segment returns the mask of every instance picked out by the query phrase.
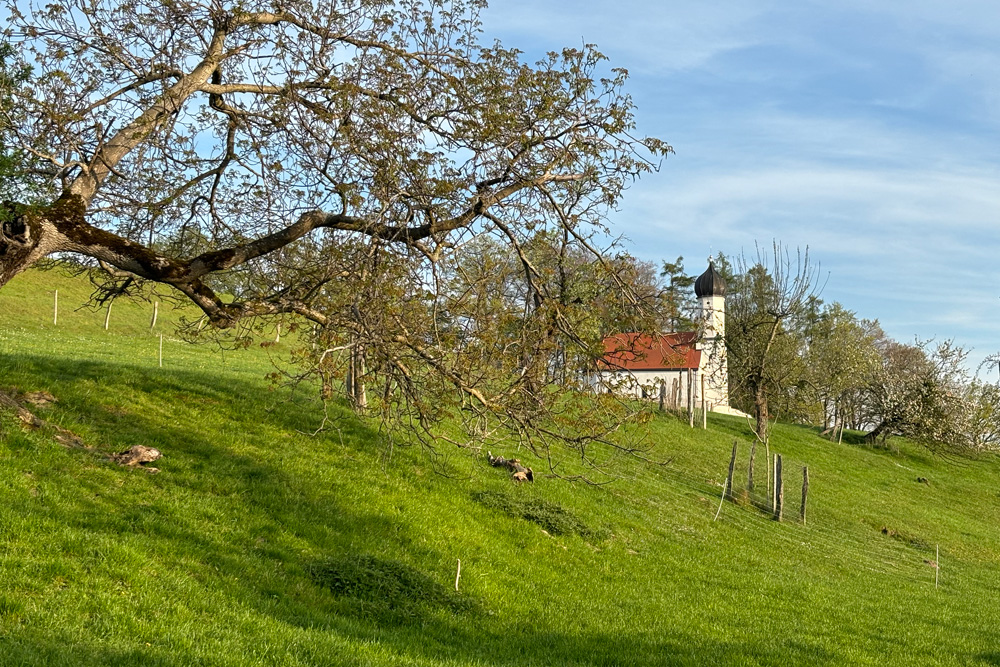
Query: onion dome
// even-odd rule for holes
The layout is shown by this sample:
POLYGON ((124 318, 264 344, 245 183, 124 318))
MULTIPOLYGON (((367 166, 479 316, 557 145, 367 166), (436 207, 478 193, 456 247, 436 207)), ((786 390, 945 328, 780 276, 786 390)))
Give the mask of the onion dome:
POLYGON ((710 259, 708 268, 702 275, 698 277, 695 283, 695 293, 698 298, 710 296, 726 296, 726 283, 724 277, 714 268, 714 264, 710 259))

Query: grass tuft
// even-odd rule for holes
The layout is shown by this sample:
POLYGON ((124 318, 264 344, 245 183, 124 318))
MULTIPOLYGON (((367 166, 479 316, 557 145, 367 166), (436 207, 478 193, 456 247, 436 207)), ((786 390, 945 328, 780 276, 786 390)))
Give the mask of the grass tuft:
POLYGON ((388 560, 369 555, 346 554, 315 562, 306 567, 314 583, 329 590, 348 605, 355 614, 362 618, 398 624, 411 621, 420 617, 442 611, 457 614, 471 613, 478 610, 478 605, 469 598, 448 589, 420 570, 396 560, 388 560))
POLYGON ((609 533, 606 528, 593 529, 568 510, 553 502, 539 498, 518 498, 503 492, 491 491, 480 491, 472 494, 473 500, 488 508, 498 510, 512 517, 526 520, 536 524, 552 535, 560 535, 577 534, 586 540, 595 540, 606 539, 609 533))

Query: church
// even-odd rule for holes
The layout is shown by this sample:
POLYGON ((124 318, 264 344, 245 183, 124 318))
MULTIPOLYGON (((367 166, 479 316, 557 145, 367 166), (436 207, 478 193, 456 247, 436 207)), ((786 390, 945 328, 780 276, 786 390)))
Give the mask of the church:
POLYGON ((607 337, 604 341, 604 356, 599 364, 597 385, 622 395, 655 400, 663 395, 667 404, 678 406, 688 405, 689 397, 694 399, 694 404, 700 406, 703 399, 709 411, 730 414, 743 414, 729 406, 728 371, 724 338, 726 282, 710 260, 708 269, 696 280, 694 287, 699 306, 699 329, 695 331, 654 334, 638 333, 622 333, 607 337))

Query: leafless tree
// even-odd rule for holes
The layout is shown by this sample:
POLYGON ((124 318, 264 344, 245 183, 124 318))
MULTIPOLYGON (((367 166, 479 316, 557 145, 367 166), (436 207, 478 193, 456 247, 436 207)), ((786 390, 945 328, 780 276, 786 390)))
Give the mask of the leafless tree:
POLYGON ((801 358, 801 341, 797 319, 803 315, 810 299, 819 293, 819 272, 811 263, 807 249, 796 251, 795 260, 778 242, 774 242, 770 254, 758 247, 754 256, 741 255, 736 261, 736 277, 728 291, 726 303, 726 343, 729 361, 730 390, 736 403, 752 411, 755 435, 763 442, 767 442, 772 400, 788 387, 801 358))

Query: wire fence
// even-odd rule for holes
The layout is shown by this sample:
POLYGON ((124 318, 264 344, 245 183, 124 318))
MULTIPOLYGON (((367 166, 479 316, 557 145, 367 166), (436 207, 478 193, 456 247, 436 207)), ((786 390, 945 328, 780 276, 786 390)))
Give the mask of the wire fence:
MULTIPOLYGON (((926 585, 935 585, 940 551, 938 545, 929 544, 889 529, 859 522, 857 530, 846 527, 807 498, 806 521, 800 521, 804 462, 782 457, 785 507, 783 521, 774 521, 774 482, 773 459, 764 467, 762 453, 757 451, 755 477, 757 481, 752 490, 747 486, 749 455, 738 457, 733 476, 733 483, 727 498, 722 500, 728 473, 727 461, 720 460, 718 477, 702 476, 673 467, 642 467, 635 470, 632 477, 655 488, 658 495, 645 498, 646 505, 657 506, 678 502, 696 506, 722 523, 760 534, 763 538, 822 560, 831 567, 847 572, 863 571, 926 585)), ((988 584, 990 589, 1000 588, 999 584, 964 567, 961 576, 966 583, 988 584)))

